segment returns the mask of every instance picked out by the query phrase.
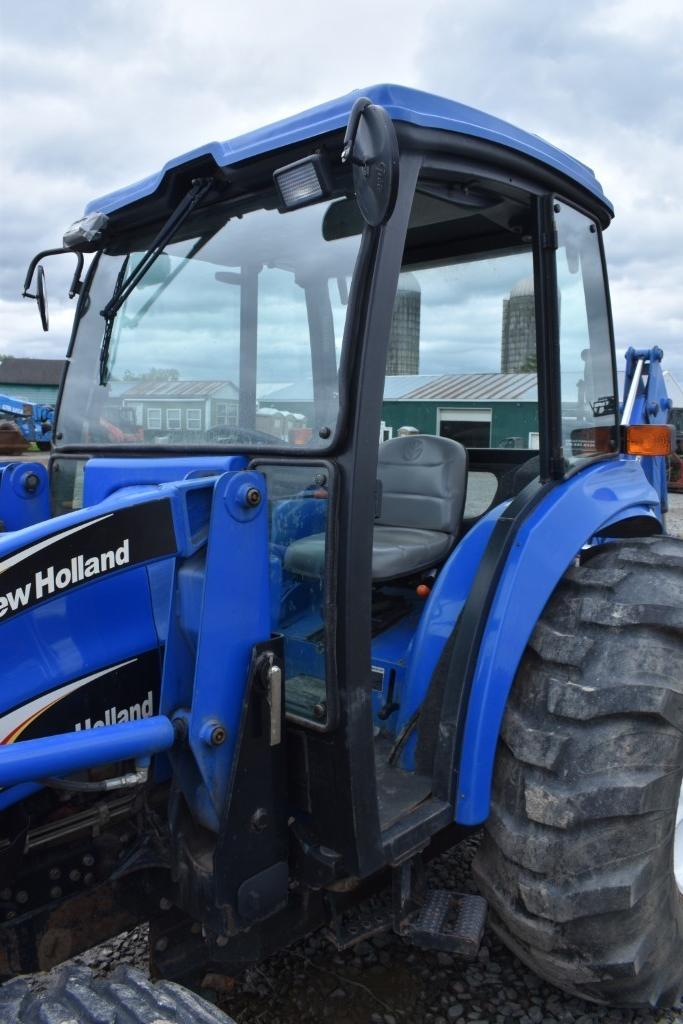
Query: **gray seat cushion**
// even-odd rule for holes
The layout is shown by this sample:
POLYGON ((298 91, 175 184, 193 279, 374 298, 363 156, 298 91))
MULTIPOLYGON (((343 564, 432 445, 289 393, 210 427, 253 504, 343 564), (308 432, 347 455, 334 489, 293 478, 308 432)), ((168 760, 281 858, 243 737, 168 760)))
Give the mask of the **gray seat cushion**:
POLYGON ((325 533, 318 533, 299 539, 289 545, 284 554, 284 568, 293 574, 308 577, 320 578, 324 575, 325 559, 325 533))
MULTIPOLYGON (((380 446, 378 462, 378 475, 382 488, 382 509, 375 526, 373 538, 372 577, 374 581, 385 581, 411 575, 433 567, 442 561, 453 547, 462 522, 467 480, 467 454, 462 445, 450 439, 426 435, 413 435, 390 440, 380 446)), ((285 552, 284 568, 295 574, 308 577, 324 576, 325 534, 316 534, 294 541, 285 552)))
MULTIPOLYGON (((427 530, 377 526, 373 531, 372 578, 376 581, 384 581, 410 575, 429 568, 445 558, 453 544, 452 535, 427 530)), ((297 575, 318 578, 324 576, 325 548, 325 535, 321 533, 309 536, 293 542, 285 552, 284 565, 287 570, 297 575)))
POLYGON ((429 530, 376 526, 373 533, 372 580, 383 581, 410 575, 430 568, 444 559, 453 546, 454 538, 449 534, 429 530))

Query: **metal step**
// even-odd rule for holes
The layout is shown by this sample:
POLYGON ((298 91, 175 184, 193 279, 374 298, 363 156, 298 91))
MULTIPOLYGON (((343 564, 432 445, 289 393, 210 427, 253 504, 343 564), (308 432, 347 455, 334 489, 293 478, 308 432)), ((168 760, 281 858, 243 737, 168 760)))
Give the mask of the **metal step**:
POLYGON ((429 890, 422 906, 412 918, 403 926, 401 933, 414 944, 423 948, 452 953, 467 958, 473 958, 477 955, 483 935, 487 909, 487 901, 478 895, 455 893, 445 890, 429 890))
POLYGON ((411 913, 397 917, 395 908, 389 900, 376 897, 339 915, 327 933, 338 950, 348 949, 379 934, 393 930, 413 944, 422 948, 452 953, 465 958, 476 958, 482 939, 487 909, 486 899, 476 895, 456 893, 445 890, 428 890, 421 906, 411 913))

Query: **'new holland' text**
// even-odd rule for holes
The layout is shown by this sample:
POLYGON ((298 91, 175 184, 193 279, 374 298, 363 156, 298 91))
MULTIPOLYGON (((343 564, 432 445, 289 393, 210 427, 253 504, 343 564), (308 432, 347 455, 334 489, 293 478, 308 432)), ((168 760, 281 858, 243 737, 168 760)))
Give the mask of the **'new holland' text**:
POLYGON ((57 592, 84 581, 123 566, 130 563, 130 548, 129 541, 127 537, 118 548, 105 551, 99 555, 86 558, 82 555, 72 557, 68 566, 61 567, 49 566, 36 572, 32 580, 27 581, 24 585, 0 595, 0 619, 9 612, 16 612, 32 603, 51 596, 57 592))

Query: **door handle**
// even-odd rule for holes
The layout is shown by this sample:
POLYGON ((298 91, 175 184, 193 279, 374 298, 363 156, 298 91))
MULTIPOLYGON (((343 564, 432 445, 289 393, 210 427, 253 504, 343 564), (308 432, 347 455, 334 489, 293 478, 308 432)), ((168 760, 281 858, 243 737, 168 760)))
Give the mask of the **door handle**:
POLYGON ((270 746, 278 745, 282 739, 282 670, 277 664, 271 663, 267 670, 266 681, 266 698, 269 708, 269 740, 270 746))

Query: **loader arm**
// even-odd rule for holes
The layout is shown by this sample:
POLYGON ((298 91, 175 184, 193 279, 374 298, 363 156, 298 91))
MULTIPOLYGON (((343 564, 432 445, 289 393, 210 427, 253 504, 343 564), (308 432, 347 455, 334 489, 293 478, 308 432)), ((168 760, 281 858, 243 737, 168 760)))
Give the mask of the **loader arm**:
MULTIPOLYGON (((656 346, 650 349, 638 350, 630 347, 625 354, 626 366, 622 407, 622 426, 637 424, 666 424, 669 420, 672 401, 667 395, 665 379, 662 370, 663 351, 656 346)), ((649 482, 659 494, 662 513, 668 511, 667 468, 667 459, 661 456, 646 456, 641 459, 643 470, 649 482)))
MULTIPOLYGON (((106 787, 102 784, 59 781, 88 770, 135 760, 143 776, 151 755, 167 753, 153 761, 150 775, 160 816, 151 835, 167 834, 161 846, 148 836, 135 864, 173 864, 181 881, 176 900, 190 914, 211 891, 207 924, 215 938, 268 916, 285 905, 288 891, 287 820, 282 652, 278 638, 271 639, 266 479, 255 471, 236 470, 154 485, 123 486, 88 508, 0 537, 0 639, 8 657, 6 698, 0 714, 0 810, 10 809, 45 786, 106 787), (238 588, 242 597, 225 617, 225 586, 238 588), (201 852, 195 839, 187 846, 188 835, 203 836, 201 852), (242 836, 245 821, 252 823, 246 844, 242 836)), ((117 467, 99 464, 94 486, 112 487, 117 467)))
POLYGON ((122 725, 150 717, 159 706, 158 677, 163 674, 166 688, 160 702, 168 718, 185 708, 190 743, 210 794, 215 828, 225 794, 238 734, 245 679, 253 644, 269 637, 265 524, 254 550, 262 549, 263 573, 249 575, 262 598, 257 602, 245 602, 240 622, 228 634, 210 590, 216 571, 223 579, 243 573, 244 566, 229 564, 250 546, 237 532, 245 533, 254 520, 264 522, 260 507, 244 506, 245 487, 252 499, 262 485, 257 475, 238 472, 156 486, 123 488, 96 505, 0 537, 0 628, 9 663, 8 683, 0 713, 0 781, 3 807, 13 803, 12 787, 128 756, 116 746, 122 725), (199 590, 200 610, 167 606, 168 622, 163 623, 154 575, 176 576, 182 596, 185 562, 202 559, 203 591, 199 590), (215 745, 205 740, 205 722, 220 722, 226 737, 214 766, 208 752, 215 745), (141 683, 139 714, 123 705, 128 686, 141 683), (194 689, 195 673, 188 657, 209 677, 213 686, 194 689), (210 520, 226 519, 219 540, 210 520), (101 744, 96 728, 111 734, 111 745, 101 744), (184 618, 199 618, 193 638, 184 618), (221 634, 222 659, 212 646, 221 634), (168 654, 162 673, 159 657, 165 646, 168 654), (53 733, 63 733, 58 752, 53 733), (106 631, 102 628, 107 621, 117 627, 106 631), (62 652, 68 638, 69 657, 62 652), (187 638, 180 652, 180 636, 187 638), (34 755, 28 758, 27 740, 34 755), (212 554, 203 553, 209 542, 212 554), (39 633, 42 650, 35 645, 39 633))

